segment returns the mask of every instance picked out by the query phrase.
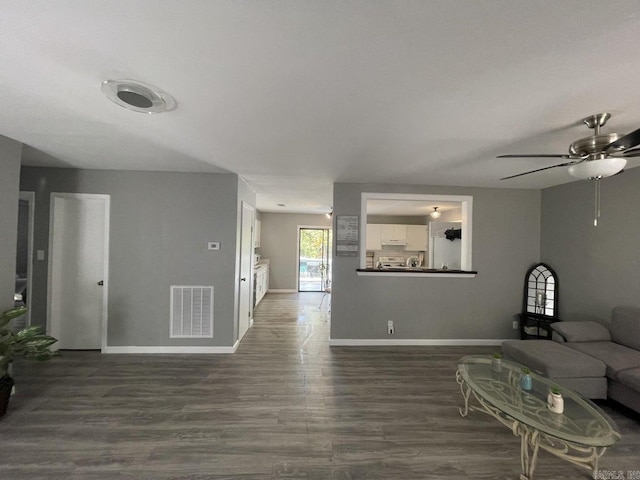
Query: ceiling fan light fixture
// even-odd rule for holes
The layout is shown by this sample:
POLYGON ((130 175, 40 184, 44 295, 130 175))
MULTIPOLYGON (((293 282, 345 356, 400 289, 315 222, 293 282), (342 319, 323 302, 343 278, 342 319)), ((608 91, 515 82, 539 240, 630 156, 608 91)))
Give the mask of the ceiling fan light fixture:
POLYGON ((131 79, 104 80, 101 85, 101 90, 106 97, 113 102, 122 107, 137 112, 150 114, 159 113, 175 109, 176 103, 174 99, 166 92, 152 85, 131 79))
POLYGON ((437 211, 438 207, 433 207, 434 209, 434 211, 430 213, 430 216, 435 219, 439 218, 441 216, 441 212, 439 212, 437 211))
POLYGON ((578 179, 584 180, 605 178, 617 174, 625 167, 627 160, 619 157, 609 157, 601 159, 587 160, 570 166, 568 170, 569 174, 578 179))

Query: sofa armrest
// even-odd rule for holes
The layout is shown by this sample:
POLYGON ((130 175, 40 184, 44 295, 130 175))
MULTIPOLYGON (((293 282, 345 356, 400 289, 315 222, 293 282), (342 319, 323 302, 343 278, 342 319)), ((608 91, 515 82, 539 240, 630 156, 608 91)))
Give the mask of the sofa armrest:
POLYGON ((574 322, 569 321, 565 322, 556 322, 551 325, 552 329, 563 338, 566 342, 583 342, 606 341, 611 341, 611 336, 609 331, 606 327, 599 323, 590 321, 578 321, 574 322))

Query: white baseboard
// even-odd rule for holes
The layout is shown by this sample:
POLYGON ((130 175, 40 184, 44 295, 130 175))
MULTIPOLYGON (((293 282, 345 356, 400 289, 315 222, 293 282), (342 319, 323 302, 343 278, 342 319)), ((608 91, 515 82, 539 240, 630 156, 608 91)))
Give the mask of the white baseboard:
POLYGON ((108 346, 102 349, 102 353, 107 354, 229 354, 235 352, 240 342, 236 342, 233 347, 223 346, 218 347, 184 346, 108 346))
POLYGON ((505 341, 510 339, 330 339, 329 346, 500 346, 505 341))
POLYGON ((268 293, 298 293, 298 290, 294 289, 270 289, 269 288, 268 293))

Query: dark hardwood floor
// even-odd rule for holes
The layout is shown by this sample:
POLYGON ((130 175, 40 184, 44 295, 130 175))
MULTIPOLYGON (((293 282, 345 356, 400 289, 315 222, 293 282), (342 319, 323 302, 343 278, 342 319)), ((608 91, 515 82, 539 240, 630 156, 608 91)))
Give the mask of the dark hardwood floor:
MULTIPOLYGON (((268 294, 255 311, 255 323, 234 355, 102 355, 92 352, 69 352, 47 363, 19 362, 14 369, 18 393, 12 398, 8 413, 0 422, 0 480, 84 480, 327 479, 344 480, 367 479, 518 479, 520 471, 519 439, 495 420, 477 411, 462 419, 457 411, 463 400, 455 380, 456 360, 470 353, 490 353, 494 348, 468 347, 381 347, 376 348, 328 347, 329 319, 326 300, 322 312, 318 309, 321 293, 268 294)), ((623 439, 601 459, 601 469, 616 472, 640 471, 640 423, 637 416, 606 402, 600 404, 617 422, 623 439)), ((541 451, 536 479, 592 479, 588 472, 541 451)))

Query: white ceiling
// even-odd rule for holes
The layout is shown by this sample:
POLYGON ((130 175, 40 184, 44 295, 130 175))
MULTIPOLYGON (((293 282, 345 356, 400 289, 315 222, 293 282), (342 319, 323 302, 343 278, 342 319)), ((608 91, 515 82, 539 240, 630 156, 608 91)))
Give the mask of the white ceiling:
POLYGON ((541 188, 573 180, 563 167, 503 182, 498 178, 555 163, 554 159, 495 159, 502 153, 565 153, 570 142, 591 134, 579 121, 587 115, 609 110, 613 115, 604 131, 629 132, 640 126, 640 66, 636 51, 640 41, 640 11, 637 0, 622 1, 404 0, 244 0, 81 0, 0 0, 0 134, 26 143, 24 164, 87 168, 201 172, 235 172, 247 179, 258 194, 258 208, 265 211, 328 212, 333 182, 384 183, 541 188), (130 112, 105 99, 100 90, 101 80, 131 78, 153 84, 170 93, 178 103, 177 109, 157 116, 130 112))

